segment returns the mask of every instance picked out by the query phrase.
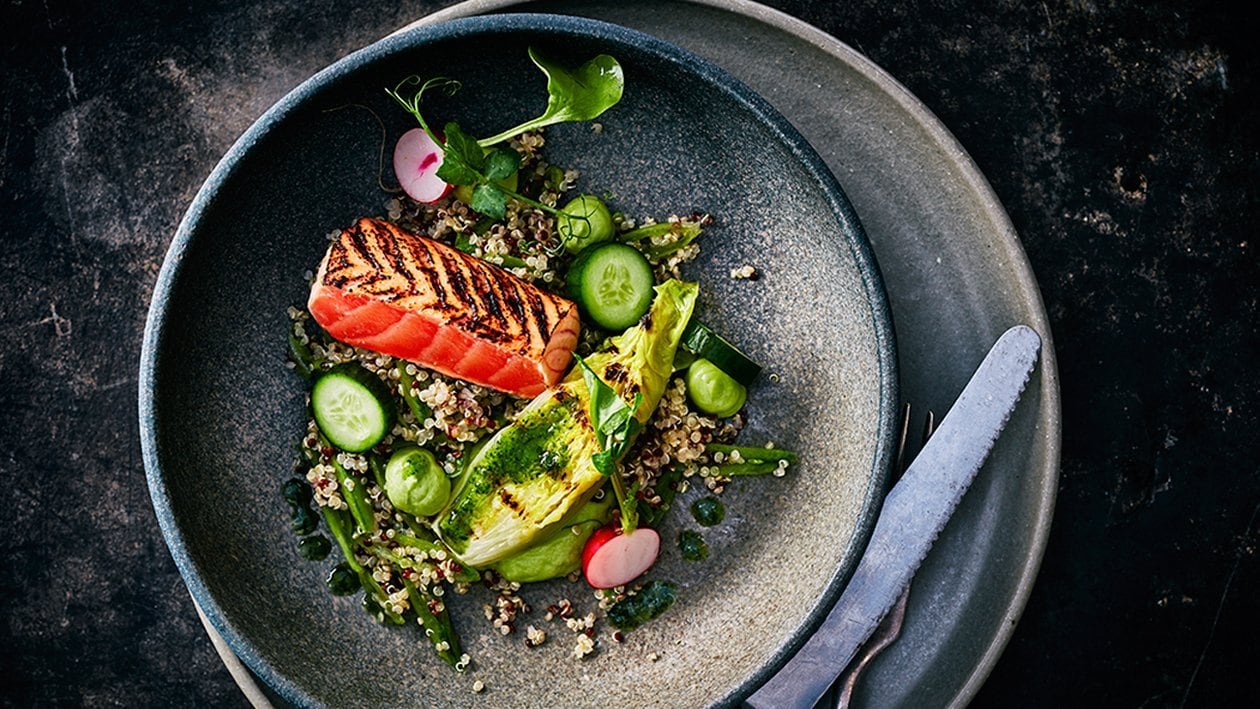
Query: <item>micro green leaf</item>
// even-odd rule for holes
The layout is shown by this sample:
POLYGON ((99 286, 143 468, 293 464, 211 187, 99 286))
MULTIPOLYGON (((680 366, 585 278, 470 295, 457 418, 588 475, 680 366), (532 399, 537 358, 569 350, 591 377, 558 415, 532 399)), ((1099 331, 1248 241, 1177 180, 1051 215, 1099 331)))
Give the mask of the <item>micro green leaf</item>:
POLYGON ((453 157, 447 152, 442 164, 435 174, 445 182, 452 185, 476 185, 479 179, 479 174, 464 163, 461 159, 453 157))
POLYGON ((521 155, 514 150, 503 148, 495 148, 486 155, 485 164, 485 175, 490 181, 505 179, 517 171, 521 161, 521 155))
POLYGON ((596 469, 604 476, 611 476, 615 471, 615 460, 611 451, 602 451, 592 455, 592 461, 596 469))
POLYGON ((476 142, 461 130, 457 123, 451 122, 445 126, 446 139, 443 162, 436 173, 439 178, 451 185, 475 185, 482 180, 481 169, 484 159, 481 149, 476 142), (472 150, 468 151, 470 142, 472 150))
POLYGON ((470 206, 479 213, 496 220, 503 219, 506 214, 506 196, 502 189, 490 183, 482 182, 473 189, 470 206))
POLYGON ((607 55, 599 55, 570 71, 559 64, 543 57, 531 46, 527 51, 531 59, 547 77, 548 103, 542 115, 492 137, 480 141, 483 146, 490 146, 504 141, 528 131, 559 123, 592 120, 620 101, 624 87, 624 72, 616 59, 607 55))
POLYGON ((601 474, 610 478, 621 510, 621 522, 624 532, 632 531, 637 525, 637 481, 627 492, 624 482, 616 468, 618 461, 643 426, 635 416, 642 401, 642 393, 636 393, 633 404, 629 405, 587 365, 580 356, 574 355, 588 389, 591 398, 590 411, 591 424, 597 435, 601 450, 592 455, 592 463, 601 474))
POLYGON ((445 148, 447 155, 456 157, 465 163, 470 168, 480 173, 484 171, 485 165, 485 152, 473 137, 464 132, 456 122, 448 122, 444 127, 446 141, 445 148))

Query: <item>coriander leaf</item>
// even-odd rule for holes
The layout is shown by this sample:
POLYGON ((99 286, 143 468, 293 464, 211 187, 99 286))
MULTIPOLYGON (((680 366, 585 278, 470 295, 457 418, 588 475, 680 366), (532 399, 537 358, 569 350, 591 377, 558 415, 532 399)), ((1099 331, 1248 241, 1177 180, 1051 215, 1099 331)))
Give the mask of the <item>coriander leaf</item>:
POLYGON ((493 181, 507 178, 517 171, 521 160, 520 154, 514 150, 503 148, 497 148, 486 154, 485 169, 485 174, 488 179, 493 181))
POLYGON ((599 55, 570 71, 563 66, 541 57, 531 46, 528 50, 530 58, 548 78, 548 105, 541 116, 480 142, 485 146, 497 144, 527 131, 559 123, 592 120, 620 101, 624 87, 624 73, 616 59, 607 55, 599 55))
POLYGON ((506 213, 506 196, 500 188, 494 185, 482 182, 474 188, 470 206, 479 213, 496 220, 505 218, 506 213))

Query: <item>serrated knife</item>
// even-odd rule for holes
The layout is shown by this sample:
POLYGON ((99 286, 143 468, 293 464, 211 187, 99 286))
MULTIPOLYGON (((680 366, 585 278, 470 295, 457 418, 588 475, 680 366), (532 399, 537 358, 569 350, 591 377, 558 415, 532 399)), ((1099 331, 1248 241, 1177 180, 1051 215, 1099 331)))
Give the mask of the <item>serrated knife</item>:
POLYGON ((746 700, 746 705, 758 709, 808 709, 814 706, 850 662, 905 589, 984 462, 1024 390, 1038 357, 1042 341, 1030 327, 1020 325, 1007 330, 996 342, 927 443, 886 498, 864 555, 843 593, 817 631, 778 673, 746 700))

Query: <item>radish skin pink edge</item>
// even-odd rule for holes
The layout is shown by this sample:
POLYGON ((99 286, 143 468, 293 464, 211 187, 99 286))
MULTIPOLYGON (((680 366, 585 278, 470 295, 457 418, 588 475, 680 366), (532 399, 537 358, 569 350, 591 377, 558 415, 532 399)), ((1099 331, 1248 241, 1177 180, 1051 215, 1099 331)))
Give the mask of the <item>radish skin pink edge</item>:
POLYGON ((402 135, 396 145, 393 157, 394 171, 401 187, 408 196, 421 203, 433 203, 446 196, 452 188, 439 178, 436 174, 442 163, 445 151, 421 128, 413 128, 402 135))
POLYGON ((614 523, 597 530, 588 540, 583 550, 583 575, 591 586, 598 589, 605 589, 625 585, 637 578, 651 567, 659 554, 660 536, 655 530, 648 528, 639 528, 629 533, 623 533, 619 524, 614 523))

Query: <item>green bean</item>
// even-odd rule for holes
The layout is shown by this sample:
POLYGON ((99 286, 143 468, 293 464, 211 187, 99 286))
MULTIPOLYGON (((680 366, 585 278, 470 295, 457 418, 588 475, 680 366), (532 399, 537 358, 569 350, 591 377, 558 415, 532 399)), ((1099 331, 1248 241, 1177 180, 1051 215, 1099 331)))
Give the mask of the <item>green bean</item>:
POLYGON ((662 472, 655 483, 652 489, 656 496, 660 497, 660 503, 656 505, 646 504, 642 506, 641 511, 646 525, 652 526, 662 519, 671 506, 677 493, 676 486, 682 478, 683 467, 676 465, 671 465, 662 472))
POLYGON ((527 268, 528 264, 523 260, 517 257, 509 255, 501 255, 498 257, 500 260, 500 265, 504 268, 527 268))
POLYGON ((793 452, 781 449, 750 446, 739 446, 711 443, 706 445, 706 451, 713 453, 722 453, 728 456, 732 453, 738 453, 745 462, 763 462, 787 460, 790 464, 797 462, 797 456, 793 452))
POLYGON ((714 466, 709 468, 710 474, 715 477, 757 476, 773 473, 780 468, 778 462, 756 462, 752 463, 739 463, 714 466))
POLYGON ((683 219, 676 222, 667 221, 640 227, 620 234, 616 238, 623 242, 631 242, 663 236, 672 232, 679 233, 679 239, 671 243, 660 245, 649 245, 646 254, 651 258, 660 258, 666 256, 687 246, 702 233, 702 221, 683 219))
MULTIPOLYGON (((433 555, 440 551, 446 552, 438 543, 403 533, 396 533, 393 540, 401 545, 419 549, 433 555)), ((472 583, 480 579, 479 573, 470 567, 466 567, 460 564, 459 569, 450 577, 451 581, 466 583, 472 583)))
POLYGON ((354 541, 345 529, 345 521, 341 512, 329 507, 322 506, 320 508, 330 532, 340 548, 347 563, 357 573, 361 573, 365 570, 357 560, 354 553, 354 541))
MULTIPOLYGON (((378 529, 372 505, 367 496, 363 481, 357 477, 351 476, 334 454, 332 461, 337 478, 340 491, 355 521, 364 532, 375 533, 378 529), (346 483, 353 479, 353 484, 346 483)), ((320 441, 323 446, 331 448, 331 443, 320 433, 320 441)))
POLYGON ((415 548, 431 553, 436 552, 442 548, 434 541, 416 536, 396 532, 394 540, 403 545, 415 548))
POLYGON ((431 408, 417 397, 414 388, 415 378, 406 370, 409 363, 404 360, 396 360, 396 369, 399 375, 399 391, 418 424, 422 426, 425 419, 429 418, 432 414, 431 408))
POLYGON ((347 521, 341 512, 328 507, 321 507, 327 526, 341 550, 346 563, 358 576, 365 594, 371 593, 378 602, 384 619, 394 624, 401 624, 405 621, 400 614, 395 613, 385 604, 380 603, 380 599, 387 599, 388 595, 367 569, 358 561, 354 553, 355 541, 346 529, 347 521))
POLYGON ((381 461, 380 456, 371 453, 368 457, 369 467, 377 484, 381 489, 385 489, 385 464, 381 461))
POLYGON ((422 591, 409 581, 404 579, 403 583, 409 595, 413 607, 421 624, 425 628, 426 634, 432 642, 439 657, 454 668, 458 663, 461 653, 460 645, 444 603, 440 613, 434 613, 429 603, 433 598, 428 592, 422 591), (439 649, 440 644, 444 642, 449 646, 444 649, 439 649))
POLYGON ((310 379, 314 371, 318 369, 318 362, 307 344, 302 342, 296 335, 296 324, 289 329, 288 342, 288 349, 289 359, 293 362, 295 371, 304 378, 310 379))

